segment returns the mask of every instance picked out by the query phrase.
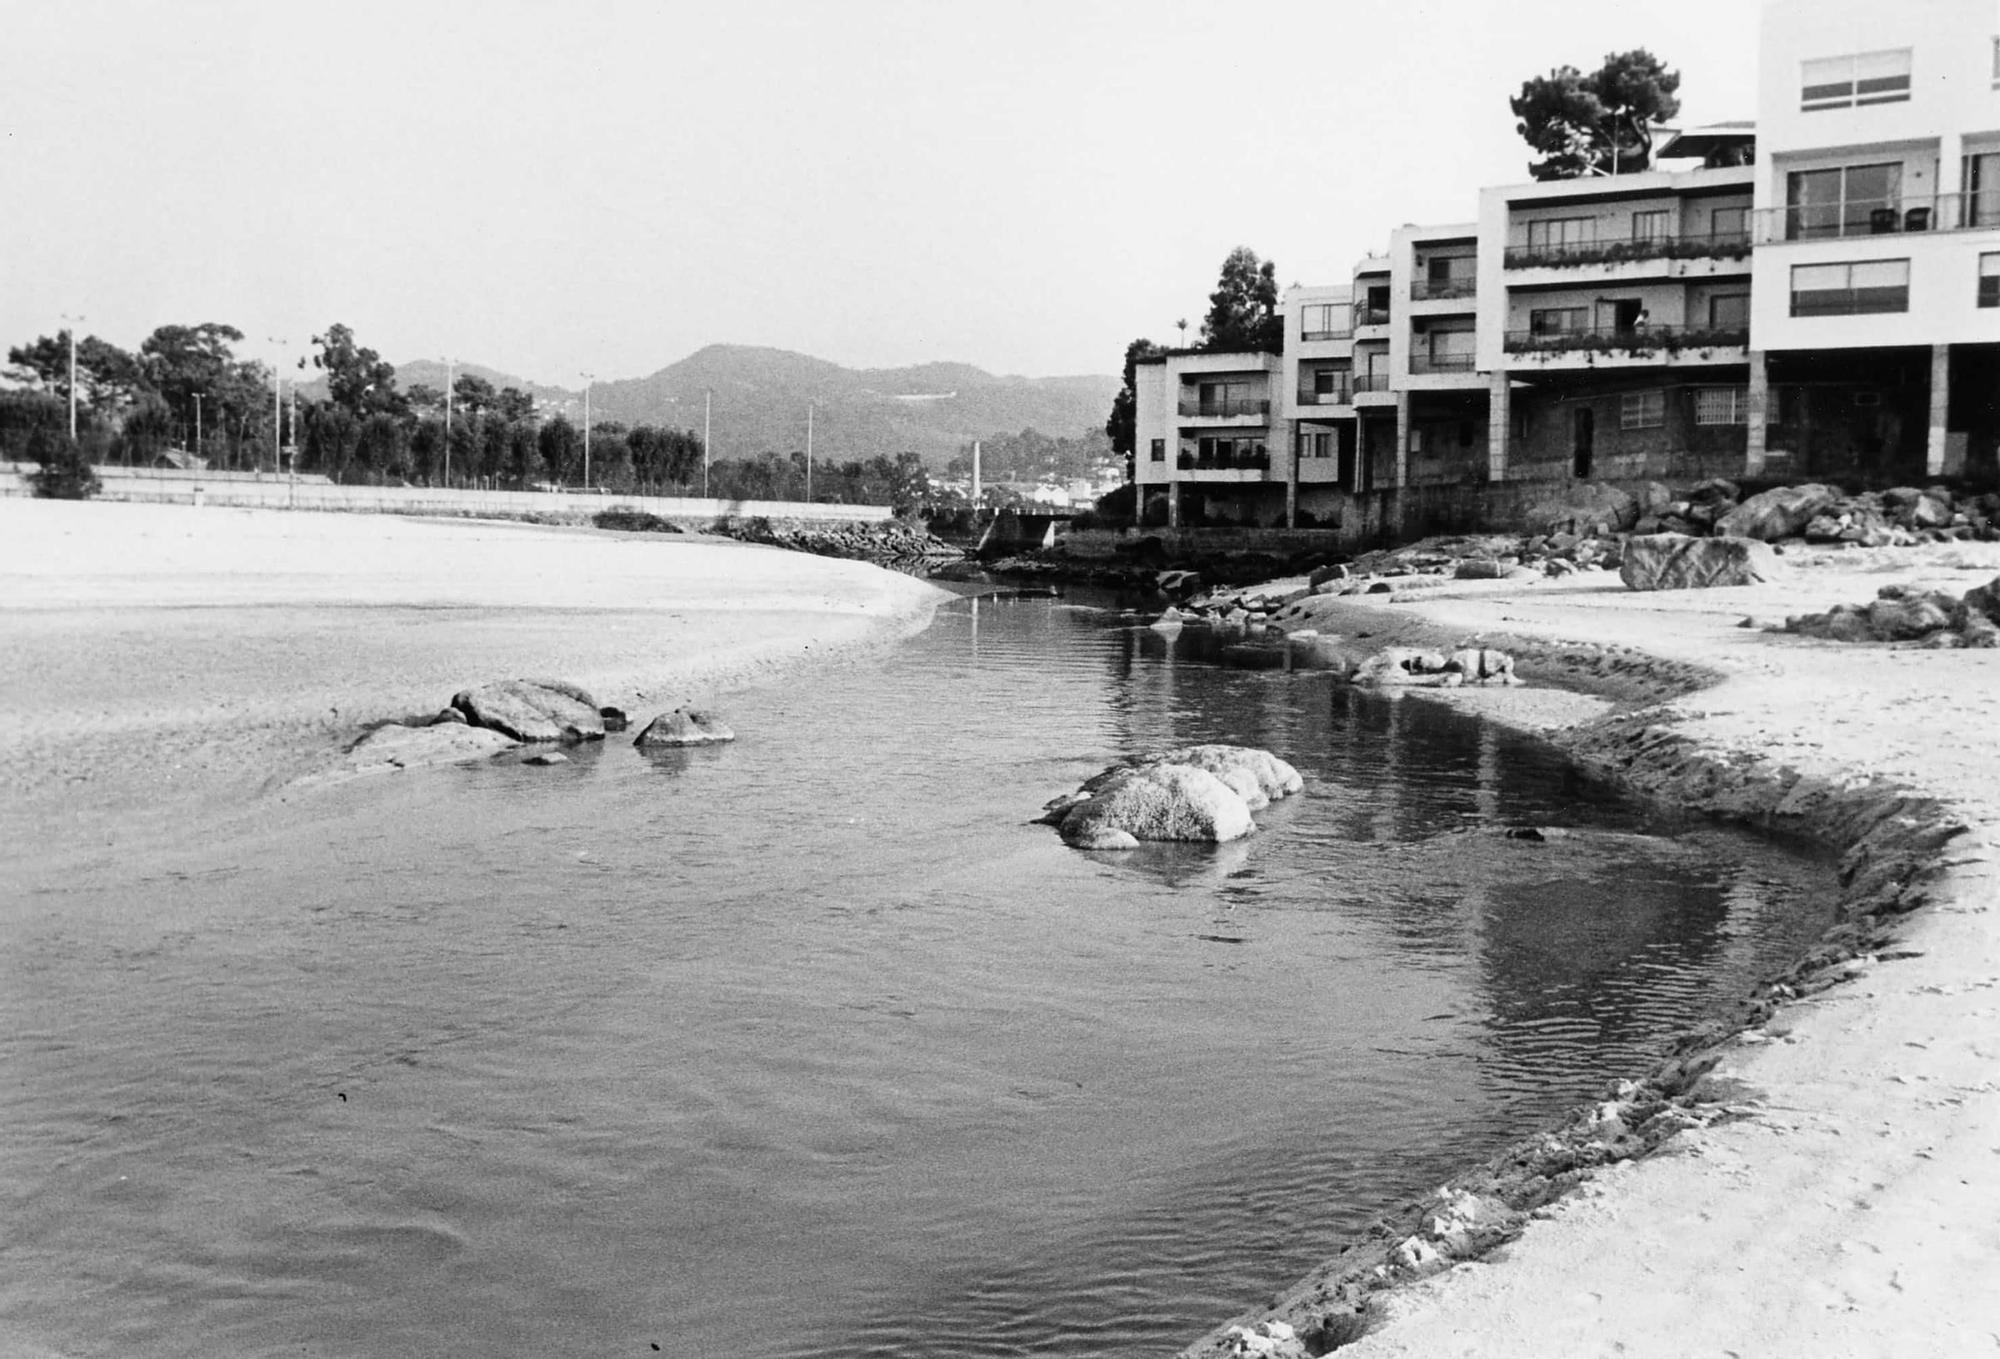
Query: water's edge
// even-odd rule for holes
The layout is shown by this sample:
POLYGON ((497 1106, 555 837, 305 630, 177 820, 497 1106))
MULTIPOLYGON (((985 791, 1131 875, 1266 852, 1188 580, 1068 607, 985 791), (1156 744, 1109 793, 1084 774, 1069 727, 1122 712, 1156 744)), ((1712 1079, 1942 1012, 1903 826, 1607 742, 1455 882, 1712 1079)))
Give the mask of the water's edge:
MULTIPOLYGON (((1724 1117, 1752 1116, 1730 1083, 1709 1078, 1736 1040, 1803 998, 1853 978, 1855 959, 1894 960, 1897 920, 1947 894, 1953 881, 1986 864, 1984 857, 1944 865, 1938 850, 1973 827, 1949 802, 1883 780, 1857 785, 1803 774, 1771 756, 1746 757, 1683 734, 1657 705, 1720 683, 1720 675, 1637 652, 1621 660, 1622 686, 1651 692, 1649 705, 1561 726, 1510 715, 1503 704, 1479 709, 1490 722, 1545 739, 1587 773, 1631 796, 1812 844, 1839 856, 1837 921, 1796 963, 1732 1008, 1682 1035, 1664 1059, 1611 1089, 1603 1102, 1577 1108, 1559 1125, 1534 1134, 1377 1222, 1367 1233, 1275 1297, 1226 1321, 1181 1351, 1177 1359, 1222 1359, 1231 1328, 1277 1319, 1295 1328, 1311 1354, 1326 1354, 1358 1339, 1383 1322, 1393 1295, 1458 1263, 1481 1259, 1520 1235, 1534 1216, 1589 1181, 1602 1167, 1650 1155, 1684 1132, 1724 1117)), ((1493 632, 1485 643, 1506 648, 1526 667, 1573 670, 1576 648, 1600 651, 1593 643, 1493 632)), ((1355 606, 1396 630, 1398 642, 1436 647, 1461 634, 1389 606, 1355 606)), ((1414 689, 1406 699, 1457 708, 1446 696, 1414 689)))

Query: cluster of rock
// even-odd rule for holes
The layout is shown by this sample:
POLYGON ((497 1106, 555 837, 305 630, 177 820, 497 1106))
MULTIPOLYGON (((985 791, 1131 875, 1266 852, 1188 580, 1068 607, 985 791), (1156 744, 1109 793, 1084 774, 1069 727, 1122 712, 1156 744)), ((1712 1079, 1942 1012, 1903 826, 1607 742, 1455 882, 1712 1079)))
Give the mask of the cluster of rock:
POLYGON ((1244 837, 1256 829, 1251 813, 1302 789, 1303 779, 1291 765, 1266 751, 1225 744, 1201 744, 1112 766, 1085 782, 1076 792, 1053 799, 1036 821, 1056 826, 1065 842, 1077 848, 1096 850, 1131 849, 1146 841, 1226 842, 1244 837))
MULTIPOLYGON (((618 707, 600 706, 586 690, 558 679, 518 679, 492 682, 461 691, 426 724, 388 723, 367 733, 349 750, 351 764, 403 767, 478 758, 523 745, 576 745, 629 729, 629 719, 618 707)), ((654 718, 633 741, 642 750, 732 741, 735 733, 715 714, 685 706, 654 718)), ((548 765, 566 762, 560 751, 542 751, 528 757, 526 763, 548 765)))
POLYGON ((717 525, 715 531, 731 538, 823 556, 865 561, 911 574, 922 574, 965 559, 965 552, 920 527, 898 521, 861 524, 835 524, 756 518, 729 520, 717 525))
POLYGON ((1843 642, 1906 642, 1932 649, 2000 647, 2000 576, 1957 597, 1946 591, 1925 591, 1912 586, 1893 585, 1881 587, 1876 599, 1861 605, 1840 604, 1825 613, 1789 617, 1778 631, 1843 642))
POLYGON ((1697 536, 1748 537, 1768 542, 1797 538, 1814 545, 1898 546, 1965 540, 2000 541, 2000 494, 1958 495, 1946 486, 1906 487, 1850 495, 1835 487, 1814 483, 1776 487, 1744 499, 1732 481, 1714 479, 1700 483, 1680 499, 1658 484, 1649 485, 1639 499, 1640 514, 1631 526, 1634 534, 1669 532, 1697 536))

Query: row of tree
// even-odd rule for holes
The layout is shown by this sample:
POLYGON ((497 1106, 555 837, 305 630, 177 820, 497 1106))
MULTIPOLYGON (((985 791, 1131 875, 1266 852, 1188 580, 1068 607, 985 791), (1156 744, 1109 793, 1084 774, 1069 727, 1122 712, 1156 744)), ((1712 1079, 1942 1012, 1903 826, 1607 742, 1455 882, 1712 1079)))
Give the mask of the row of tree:
POLYGON ((274 368, 234 354, 243 332, 221 323, 160 327, 132 353, 93 335, 74 342, 66 331, 8 350, 10 388, 0 387, 0 458, 66 468, 63 484, 86 485, 91 464, 147 465, 190 452, 206 466, 229 470, 282 470, 278 447, 292 449, 291 469, 346 482, 518 487, 588 484, 641 495, 707 493, 726 499, 802 499, 871 504, 917 504, 930 498, 929 477, 915 452, 808 467, 803 451, 708 462, 700 435, 689 430, 599 420, 586 432, 561 412, 544 416, 528 393, 469 374, 456 377, 449 393, 421 384, 400 391, 393 367, 339 323, 313 339, 314 352, 298 366, 323 383, 325 396, 300 396, 296 374, 290 402, 279 409, 274 368), (76 406, 76 439, 68 437, 72 396, 76 406))

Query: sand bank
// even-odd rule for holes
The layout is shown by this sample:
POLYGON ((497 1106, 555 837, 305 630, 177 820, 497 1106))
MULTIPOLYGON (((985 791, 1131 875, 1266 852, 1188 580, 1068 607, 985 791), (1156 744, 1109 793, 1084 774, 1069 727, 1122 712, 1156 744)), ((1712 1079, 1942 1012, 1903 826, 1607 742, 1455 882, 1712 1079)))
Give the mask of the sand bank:
POLYGON ((607 533, 486 521, 0 499, 0 678, 8 720, 0 728, 9 795, 0 806, 0 862, 59 851, 64 843, 119 847, 269 791, 327 762, 373 723, 435 712, 458 689, 490 679, 537 674, 570 679, 643 720, 654 712, 921 627, 943 594, 927 584, 866 565, 699 537, 607 533))
MULTIPOLYGON (((1757 626, 1845 601, 1864 602, 1891 581, 1962 591, 2000 572, 1990 545, 1813 555, 1784 583, 1705 592, 1632 594, 1613 577, 1436 588, 1330 607, 1321 628, 1376 632, 1380 641, 1481 639, 1519 654, 1524 674, 1594 687, 1597 699, 1528 689, 1427 691, 1411 700, 1452 702, 1549 735, 1584 762, 1637 789, 1819 840, 1841 852, 1851 920, 1838 945, 1752 1005, 1747 1032, 1710 1034, 1671 1070, 1669 1081, 1691 1079, 1711 1122, 1671 1137, 1653 1155, 1600 1168, 1565 1197, 1532 1213, 1517 1238, 1480 1258, 1392 1267, 1397 1284, 1366 1299, 1372 1333, 1340 1352, 1357 1356, 1742 1355, 1962 1354, 2000 1347, 2000 1296, 1990 1285, 2000 1253, 2000 969, 1993 831, 2000 821, 2000 653, 1855 646, 1771 634, 1757 626)), ((1304 1325, 1329 1312, 1346 1268, 1383 1259, 1387 1238, 1319 1271, 1265 1312, 1304 1325)), ((1215 1335, 1188 1353, 1218 1353, 1215 1335)))

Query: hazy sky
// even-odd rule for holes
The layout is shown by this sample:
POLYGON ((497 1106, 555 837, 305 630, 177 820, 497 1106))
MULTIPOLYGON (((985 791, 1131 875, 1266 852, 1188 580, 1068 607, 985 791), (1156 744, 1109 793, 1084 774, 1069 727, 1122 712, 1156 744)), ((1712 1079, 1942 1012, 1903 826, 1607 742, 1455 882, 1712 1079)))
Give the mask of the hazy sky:
POLYGON ((552 384, 645 375, 712 341, 784 346, 855 367, 950 359, 1026 376, 1116 371, 1128 339, 1194 334, 1223 256, 1241 243, 1278 262, 1281 283, 1340 281, 1400 223, 1470 221, 1478 187, 1527 177, 1506 100, 1528 76, 1643 45, 1682 71, 1683 124, 1753 116, 1757 5, 1751 0, 1555 0, 1276 4, 1167 0, 730 0, 724 3, 70 3, 0 1, 0 346, 59 330, 64 313, 87 317, 80 329, 132 347, 158 324, 222 320, 243 329, 254 357, 341 320, 392 362, 451 355, 552 384))

